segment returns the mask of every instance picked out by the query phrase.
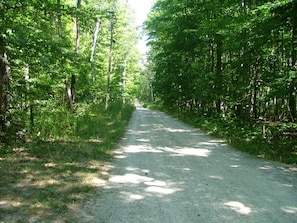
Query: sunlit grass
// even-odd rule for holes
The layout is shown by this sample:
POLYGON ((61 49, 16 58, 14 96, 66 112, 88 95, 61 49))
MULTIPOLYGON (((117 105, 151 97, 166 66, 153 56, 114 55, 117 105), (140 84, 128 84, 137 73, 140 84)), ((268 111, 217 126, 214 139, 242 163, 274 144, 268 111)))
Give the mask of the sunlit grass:
MULTIPOLYGON (((76 116, 77 120, 75 129, 67 132, 72 132, 63 137, 59 136, 55 137, 52 133, 48 139, 38 137, 29 143, 20 144, 8 147, 0 146, 0 222, 75 222, 75 214, 79 212, 80 206, 102 183, 106 177, 105 172, 105 164, 112 158, 108 151, 114 148, 119 140, 123 135, 134 108, 133 106, 111 105, 110 109, 106 111, 102 105, 95 105, 80 116, 76 116)), ((61 129, 61 135, 64 129, 61 129)))

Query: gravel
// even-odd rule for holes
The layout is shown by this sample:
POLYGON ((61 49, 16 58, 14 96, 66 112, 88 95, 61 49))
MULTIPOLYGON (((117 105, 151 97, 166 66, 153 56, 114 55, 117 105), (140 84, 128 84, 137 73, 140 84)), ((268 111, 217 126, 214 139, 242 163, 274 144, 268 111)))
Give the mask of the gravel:
POLYGON ((108 223, 118 223, 122 222, 135 223, 143 223, 148 222, 157 223, 182 222, 180 223, 200 222, 210 223, 221 222, 258 222, 265 223, 280 222, 284 223, 297 222, 297 167, 255 158, 235 150, 222 141, 209 136, 159 111, 153 111, 143 108, 137 102, 137 108, 133 115, 125 137, 120 144, 118 149, 114 153, 114 159, 106 166, 109 168, 107 180, 98 180, 98 191, 84 207, 81 214, 80 222, 108 223))

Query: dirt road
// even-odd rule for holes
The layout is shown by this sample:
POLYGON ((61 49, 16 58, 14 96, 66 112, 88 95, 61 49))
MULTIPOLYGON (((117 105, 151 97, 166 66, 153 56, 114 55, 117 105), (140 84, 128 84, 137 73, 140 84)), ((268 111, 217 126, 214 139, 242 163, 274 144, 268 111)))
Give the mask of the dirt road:
POLYGON ((96 194, 83 211, 81 222, 112 223, 126 222, 131 223, 189 223, 193 222, 210 223, 224 222, 233 223, 257 222, 266 223, 279 222, 284 223, 297 222, 297 172, 296 167, 284 165, 251 157, 231 148, 223 142, 209 136, 205 135, 181 122, 168 116, 161 112, 144 109, 138 104, 131 121, 128 131, 119 148, 115 153, 115 159, 110 163, 109 180, 97 182, 102 185, 96 194))

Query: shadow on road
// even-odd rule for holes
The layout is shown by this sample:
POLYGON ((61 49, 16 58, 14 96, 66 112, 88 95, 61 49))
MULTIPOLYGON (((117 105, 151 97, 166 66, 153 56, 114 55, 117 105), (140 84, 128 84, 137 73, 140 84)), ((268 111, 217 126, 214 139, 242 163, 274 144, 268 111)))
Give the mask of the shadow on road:
POLYGON ((179 121, 168 116, 161 112, 147 110, 138 105, 131 122, 127 133, 121 144, 119 149, 114 152, 114 159, 108 180, 99 195, 100 198, 91 201, 84 216, 85 220, 91 222, 241 222, 295 222, 297 215, 297 191, 296 168, 272 162, 254 158, 230 148, 225 142, 217 140, 194 129, 179 121))

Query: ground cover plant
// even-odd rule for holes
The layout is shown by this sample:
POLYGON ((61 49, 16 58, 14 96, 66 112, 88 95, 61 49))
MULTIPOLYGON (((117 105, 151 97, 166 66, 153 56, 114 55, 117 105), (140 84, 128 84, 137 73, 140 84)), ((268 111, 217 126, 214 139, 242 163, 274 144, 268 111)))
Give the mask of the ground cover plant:
POLYGON ((296 95, 297 77, 296 69, 297 65, 297 2, 293 0, 229 1, 195 1, 159 0, 154 5, 145 23, 145 27, 149 37, 150 50, 145 73, 142 81, 147 87, 141 91, 140 98, 149 101, 159 101, 165 109, 208 131, 226 138, 233 145, 257 156, 266 157, 290 163, 296 163, 296 147, 297 99, 296 95))
POLYGON ((124 134, 126 126, 134 109, 132 105, 122 105, 120 102, 109 105, 109 109, 105 110, 104 105, 93 105, 87 108, 84 113, 71 115, 76 117, 72 127, 68 131, 68 136, 65 132, 65 128, 60 130, 60 135, 56 137, 52 134, 48 134, 48 138, 39 136, 30 140, 25 139, 30 142, 18 141, 8 146, 1 145, 0 150, 0 222, 75 222, 75 214, 79 209, 80 205, 94 192, 104 177, 105 165, 112 158, 108 151, 114 148, 116 144, 124 134))
POLYGON ((212 117, 205 115, 199 115, 194 113, 186 112, 185 113, 181 112, 177 109, 169 109, 165 107, 159 102, 153 103, 147 102, 143 102, 144 106, 150 109, 161 110, 201 130, 206 133, 225 140, 233 147, 256 157, 268 159, 290 164, 297 164, 297 125, 293 123, 288 123, 257 121, 244 121, 231 117, 212 117))
POLYGON ((257 157, 265 158, 290 164, 297 164, 297 128, 296 124, 288 123, 251 122, 241 122, 237 120, 208 118, 203 117, 192 120, 193 125, 209 133, 222 138, 229 142, 231 146, 240 150, 248 153, 257 157))

